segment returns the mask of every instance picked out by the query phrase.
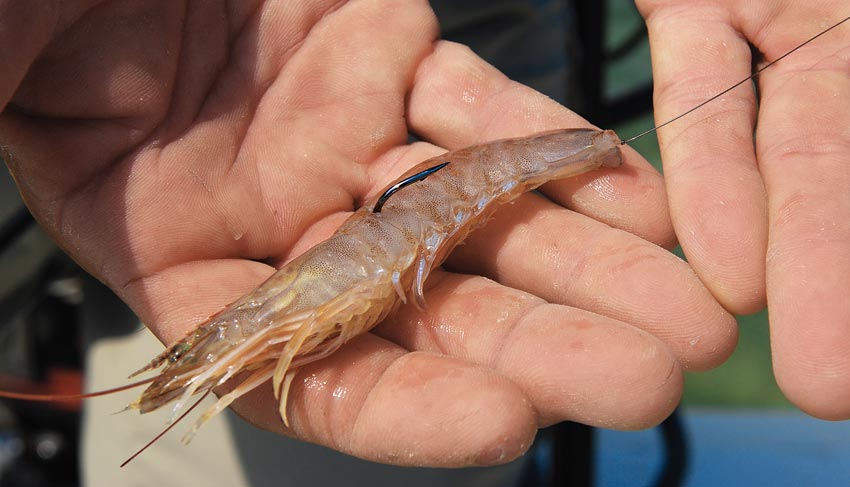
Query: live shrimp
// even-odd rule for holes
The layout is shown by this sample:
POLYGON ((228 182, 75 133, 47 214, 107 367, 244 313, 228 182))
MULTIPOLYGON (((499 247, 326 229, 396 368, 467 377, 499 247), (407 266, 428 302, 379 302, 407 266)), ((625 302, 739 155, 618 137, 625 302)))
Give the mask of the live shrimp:
POLYGON ((621 163, 620 140, 613 132, 588 129, 568 129, 540 133, 527 137, 500 140, 453 151, 423 162, 401 177, 374 204, 361 207, 330 237, 280 269, 256 289, 229 306, 157 357, 137 374, 165 365, 152 383, 130 407, 148 413, 176 399, 174 410, 180 410, 192 396, 222 384, 241 372, 249 374, 197 420, 188 437, 204 422, 242 395, 272 378, 282 420, 287 423, 287 394, 295 371, 301 366, 329 355, 350 339, 369 330, 402 303, 410 301, 424 308, 423 284, 432 270, 475 228, 499 206, 548 181, 577 175, 600 167, 618 167, 621 163), (393 191, 405 186, 401 193, 390 198, 393 191))

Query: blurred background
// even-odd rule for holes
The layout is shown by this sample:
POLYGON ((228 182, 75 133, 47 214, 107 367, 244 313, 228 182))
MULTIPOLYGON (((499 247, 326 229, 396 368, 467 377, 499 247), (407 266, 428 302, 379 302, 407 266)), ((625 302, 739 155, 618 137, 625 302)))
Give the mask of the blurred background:
MULTIPOLYGON (((850 429, 846 423, 832 424, 806 418, 786 402, 772 377, 766 312, 739 318, 741 340, 731 360, 713 371, 687 375, 682 414, 666 429, 634 433, 619 433, 565 425, 542 434, 520 477, 505 482, 516 484, 567 485, 746 485, 757 482, 775 485, 840 485, 849 480, 850 429), (565 468, 561 460, 573 458, 565 468), (668 468, 669 478, 659 473, 668 468)), ((598 126, 615 129, 624 139, 652 127, 649 48, 643 23, 632 2, 625 0, 589 1, 531 0, 524 2, 432 2, 442 22, 445 37, 468 44, 516 80, 531 73, 543 85, 537 88, 575 109, 598 126), (522 34, 492 37, 493 26, 504 22, 509 33, 511 22, 497 6, 524 3, 540 11, 551 9, 549 20, 563 22, 568 28, 553 42, 558 48, 545 51, 556 58, 565 72, 553 77, 547 69, 542 75, 517 60, 511 46, 522 41, 522 34), (469 10, 482 12, 470 18, 469 10)), ((83 389, 85 344, 91 341, 80 324, 87 277, 53 245, 28 215, 6 170, 0 178, 0 388, 43 393, 79 392, 83 389)), ((0 400, 0 486, 39 486, 80 485, 79 455, 82 403, 34 403, 0 400)), ((634 147, 660 169, 660 159, 654 135, 637 140, 634 147)), ((122 416, 123 421, 135 421, 136 416, 122 416)), ((550 60, 535 60, 545 66, 550 60)))

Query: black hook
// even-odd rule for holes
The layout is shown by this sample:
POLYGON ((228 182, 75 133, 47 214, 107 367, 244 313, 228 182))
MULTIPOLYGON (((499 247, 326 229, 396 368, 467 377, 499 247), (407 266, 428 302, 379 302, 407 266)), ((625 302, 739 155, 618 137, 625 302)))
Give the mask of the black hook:
POLYGON ((423 180, 434 173, 447 166, 449 163, 448 161, 424 170, 408 177, 400 181, 389 188, 380 196, 374 206, 373 211, 375 213, 379 213, 386 202, 393 194, 404 187, 409 185, 415 182, 423 180))

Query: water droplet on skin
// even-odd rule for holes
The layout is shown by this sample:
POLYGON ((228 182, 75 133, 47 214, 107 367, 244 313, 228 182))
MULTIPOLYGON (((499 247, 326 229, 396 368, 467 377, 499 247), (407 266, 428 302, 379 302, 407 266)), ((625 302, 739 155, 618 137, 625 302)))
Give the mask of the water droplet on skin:
POLYGON ((313 374, 303 379, 304 388, 312 390, 324 390, 327 386, 327 381, 320 379, 317 375, 313 374))
POLYGON ((343 386, 338 386, 333 390, 332 395, 335 398, 345 398, 348 394, 348 388, 347 388, 343 386))
POLYGON ((461 98, 463 102, 468 104, 472 104, 476 102, 478 97, 476 92, 469 90, 464 90, 462 94, 461 98))

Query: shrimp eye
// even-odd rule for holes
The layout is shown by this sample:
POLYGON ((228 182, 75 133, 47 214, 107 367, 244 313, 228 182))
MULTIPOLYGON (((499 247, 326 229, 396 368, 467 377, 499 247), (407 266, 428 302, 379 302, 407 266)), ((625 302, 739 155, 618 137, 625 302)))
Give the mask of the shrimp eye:
POLYGON ((169 355, 169 363, 173 363, 180 359, 191 347, 187 344, 179 344, 174 347, 169 355))

